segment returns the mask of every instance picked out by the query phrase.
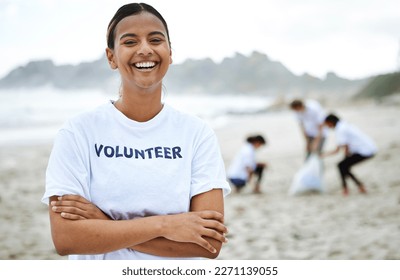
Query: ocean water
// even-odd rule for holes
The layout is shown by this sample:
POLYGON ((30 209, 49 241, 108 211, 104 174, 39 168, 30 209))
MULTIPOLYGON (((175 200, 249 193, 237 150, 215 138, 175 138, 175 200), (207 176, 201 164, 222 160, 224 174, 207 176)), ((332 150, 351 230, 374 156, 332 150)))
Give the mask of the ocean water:
MULTIPOLYGON (((6 90, 0 91, 0 145, 5 145, 9 144, 18 145, 46 142, 52 141, 55 135, 63 123, 69 118, 77 114, 94 108, 111 100, 117 99, 117 94, 113 95, 106 94, 100 91, 90 90, 63 91, 50 88, 40 88, 42 89, 6 90)), ((224 125, 229 121, 229 117, 233 115, 244 114, 249 114, 265 110, 272 102, 271 98, 259 96, 229 95, 176 95, 170 92, 163 97, 164 102, 179 110, 197 115, 209 122, 211 126, 215 128, 224 125)))

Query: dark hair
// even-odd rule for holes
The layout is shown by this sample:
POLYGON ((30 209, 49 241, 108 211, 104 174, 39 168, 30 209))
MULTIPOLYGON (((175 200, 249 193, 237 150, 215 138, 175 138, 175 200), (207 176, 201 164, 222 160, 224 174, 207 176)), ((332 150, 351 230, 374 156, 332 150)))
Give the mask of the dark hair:
POLYGON ((249 143, 253 144, 258 142, 259 143, 264 144, 262 145, 266 144, 266 141, 264 137, 260 135, 256 135, 254 136, 250 136, 245 140, 249 143))
POLYGON ((114 49, 115 39, 115 30, 117 25, 120 21, 126 17, 133 15, 139 14, 142 12, 147 12, 152 14, 158 18, 163 24, 166 30, 169 44, 171 48, 171 46, 168 27, 166 22, 160 13, 156 9, 149 5, 144 3, 132 3, 121 6, 111 20, 108 26, 107 33, 107 45, 110 49, 114 49))
POLYGON ((337 123, 337 122, 341 121, 340 120, 337 116, 333 114, 329 114, 325 119, 325 122, 332 123, 335 127, 337 123))
POLYGON ((293 100, 290 104, 290 108, 294 109, 298 108, 302 108, 304 105, 303 101, 299 100, 300 99, 297 99, 293 100))

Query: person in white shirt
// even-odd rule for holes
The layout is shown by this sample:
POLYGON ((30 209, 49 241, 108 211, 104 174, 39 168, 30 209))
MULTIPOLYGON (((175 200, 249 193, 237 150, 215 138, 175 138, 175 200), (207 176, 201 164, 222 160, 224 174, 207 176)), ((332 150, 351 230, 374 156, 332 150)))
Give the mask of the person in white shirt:
POLYGON ((345 156, 343 160, 339 162, 338 167, 340 173, 343 189, 343 193, 346 197, 349 193, 348 186, 346 180, 349 176, 356 184, 360 192, 365 194, 366 190, 364 185, 350 170, 352 166, 372 157, 376 154, 377 148, 373 140, 358 128, 346 122, 341 120, 334 114, 329 114, 326 118, 324 123, 328 127, 335 130, 337 144, 337 148, 330 152, 324 153, 323 156, 327 156, 335 154, 344 149, 345 153, 345 156))
POLYGON ((254 136, 249 136, 246 140, 246 142, 235 156, 232 162, 229 167, 227 174, 228 178, 231 183, 235 188, 237 192, 240 192, 243 187, 249 182, 253 175, 256 177, 256 181, 253 192, 256 193, 261 193, 261 182, 264 169, 267 165, 264 163, 257 162, 256 157, 256 150, 267 143, 264 137, 260 135, 256 135, 254 136))
POLYGON ((106 55, 111 68, 119 71, 121 82, 119 99, 103 105, 92 111, 81 114, 69 120, 57 134, 46 172, 46 189, 41 202, 48 204, 52 236, 56 251, 61 255, 69 255, 69 259, 160 259, 183 258, 217 258, 226 237, 227 229, 224 223, 224 198, 231 190, 226 178, 225 169, 215 133, 203 120, 180 112, 161 102, 162 90, 162 81, 172 61, 169 33, 165 20, 153 7, 143 3, 132 3, 122 6, 116 13, 108 25, 106 55))
POLYGON ((321 154, 325 141, 327 134, 327 130, 323 126, 326 114, 321 105, 317 101, 313 100, 308 100, 304 102, 298 99, 294 99, 290 104, 290 107, 295 113, 305 140, 306 146, 306 160, 312 152, 316 152, 319 154, 321 154))

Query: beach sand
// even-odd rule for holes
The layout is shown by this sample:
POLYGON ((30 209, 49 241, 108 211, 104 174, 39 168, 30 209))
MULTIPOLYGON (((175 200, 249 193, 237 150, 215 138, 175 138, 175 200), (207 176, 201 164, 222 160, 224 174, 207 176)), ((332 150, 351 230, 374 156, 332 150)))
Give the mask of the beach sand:
MULTIPOLYGON (((327 191, 323 194, 310 194, 298 196, 289 196, 288 192, 294 175, 302 165, 304 160, 303 143, 299 128, 292 113, 285 109, 260 114, 236 116, 225 120, 225 125, 215 129, 227 167, 248 134, 262 133, 268 140, 267 146, 259 152, 259 159, 268 163, 268 168, 265 172, 262 187, 262 194, 253 194, 251 185, 245 187, 242 193, 227 196, 225 202, 225 217, 229 232, 229 242, 224 245, 218 259, 272 259, 276 260, 301 259, 359 259, 363 260, 392 259, 400 259, 400 156, 400 123, 398 106, 366 104, 355 104, 351 106, 341 106, 333 110, 343 119, 356 125, 368 134, 376 141, 379 151, 374 158, 354 167, 353 171, 365 182, 368 194, 364 195, 359 194, 355 186, 350 183, 350 196, 342 197, 338 172, 336 166, 342 156, 337 155, 324 159, 324 185, 327 191)), ((0 147, 0 259, 67 259, 56 254, 51 239, 47 209, 40 201, 44 191, 45 171, 52 143, 44 143, 35 145, 15 146, 9 145, 0 147)), ((327 149, 335 147, 332 133, 326 145, 327 149)))

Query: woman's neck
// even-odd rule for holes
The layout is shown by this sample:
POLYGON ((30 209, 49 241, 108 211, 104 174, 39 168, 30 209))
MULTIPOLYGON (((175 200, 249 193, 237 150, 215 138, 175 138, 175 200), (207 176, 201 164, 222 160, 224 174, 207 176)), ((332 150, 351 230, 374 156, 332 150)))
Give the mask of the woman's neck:
POLYGON ((152 92, 134 93, 122 90, 120 97, 115 103, 114 101, 114 106, 126 116, 130 119, 140 122, 145 122, 150 120, 156 116, 162 109, 163 105, 161 102, 161 89, 157 92, 152 92))

